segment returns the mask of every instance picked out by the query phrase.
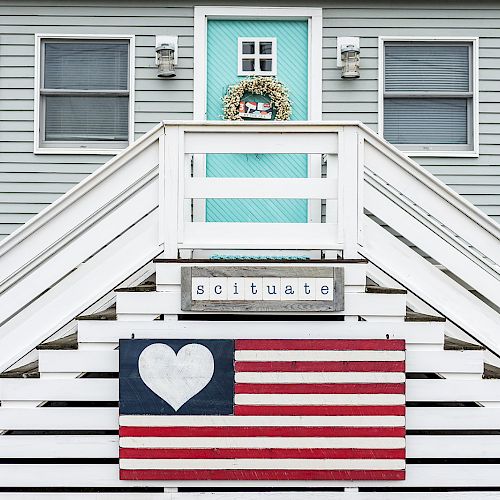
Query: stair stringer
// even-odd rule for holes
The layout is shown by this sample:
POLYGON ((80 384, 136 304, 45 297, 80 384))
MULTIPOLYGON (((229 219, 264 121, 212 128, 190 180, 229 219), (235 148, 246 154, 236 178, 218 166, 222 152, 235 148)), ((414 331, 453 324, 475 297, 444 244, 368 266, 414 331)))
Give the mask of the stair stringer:
POLYGON ((118 155, 0 243, 0 372, 6 370, 33 349, 69 323, 162 252, 159 234, 159 191, 158 167, 162 153, 164 125, 160 124, 118 155))
POLYGON ((407 246, 367 216, 364 216, 364 246, 359 248, 359 252, 372 263, 433 308, 450 321, 454 323, 478 342, 485 346, 498 356, 500 352, 500 340, 496 334, 500 320, 500 315, 471 293, 407 246))

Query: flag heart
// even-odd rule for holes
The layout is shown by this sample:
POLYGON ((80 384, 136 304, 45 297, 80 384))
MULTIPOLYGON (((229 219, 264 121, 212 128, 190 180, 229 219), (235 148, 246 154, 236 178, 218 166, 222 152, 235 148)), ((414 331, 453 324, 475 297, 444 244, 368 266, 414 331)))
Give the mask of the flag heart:
POLYGON ((176 411, 194 396, 200 392, 210 381, 214 372, 214 357, 208 348, 200 344, 188 344, 181 348, 176 355, 172 348, 164 344, 157 343, 150 345, 143 350, 138 361, 139 373, 145 385, 166 402, 176 411))

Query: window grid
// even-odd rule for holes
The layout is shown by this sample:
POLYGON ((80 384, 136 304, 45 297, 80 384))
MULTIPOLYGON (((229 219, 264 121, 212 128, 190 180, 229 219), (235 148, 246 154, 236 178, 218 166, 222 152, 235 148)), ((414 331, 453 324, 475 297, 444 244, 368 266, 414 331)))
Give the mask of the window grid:
POLYGON ((259 76, 275 76, 277 72, 277 42, 276 38, 240 38, 238 40, 238 76, 248 76, 252 75, 259 76), (248 51, 253 45, 253 53, 248 51), (263 53, 262 50, 265 47, 267 52, 263 53))

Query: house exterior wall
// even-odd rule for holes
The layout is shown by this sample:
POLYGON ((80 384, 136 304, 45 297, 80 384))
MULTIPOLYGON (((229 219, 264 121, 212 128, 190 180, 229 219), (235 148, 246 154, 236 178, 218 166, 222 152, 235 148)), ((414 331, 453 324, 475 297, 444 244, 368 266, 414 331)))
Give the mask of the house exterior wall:
MULTIPOLYGON (((0 3, 0 238, 5 237, 107 160, 110 156, 34 154, 34 91, 35 33, 72 34, 135 35, 135 138, 140 136, 163 119, 191 119, 193 115, 193 41, 194 11, 192 1, 178 1, 172 5, 160 1, 126 2, 109 1, 105 4, 95 1, 71 2, 67 0, 7 0, 0 3), (155 35, 179 35, 179 64, 176 78, 168 80, 157 78, 154 62, 155 35)), ((500 34, 498 27, 500 8, 495 2, 394 2, 365 1, 359 2, 312 2, 306 6, 323 7, 323 120, 360 120, 376 130, 378 125, 378 36, 479 36, 479 69, 480 153, 478 158, 420 157, 414 159, 489 215, 500 221, 500 144, 498 140, 500 129, 500 93, 497 82, 500 75, 500 34), (340 80, 340 70, 336 66, 336 40, 337 36, 359 36, 361 40, 361 79, 353 81, 340 80)), ((294 2, 293 6, 305 6, 299 2, 294 2)), ((234 1, 226 5, 244 4, 234 1)))

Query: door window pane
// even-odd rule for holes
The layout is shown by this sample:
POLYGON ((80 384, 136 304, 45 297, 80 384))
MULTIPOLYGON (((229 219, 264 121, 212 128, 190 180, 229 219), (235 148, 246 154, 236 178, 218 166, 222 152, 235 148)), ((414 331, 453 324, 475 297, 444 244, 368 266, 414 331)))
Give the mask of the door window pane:
POLYGON ((272 42, 260 42, 259 47, 260 45, 260 48, 259 53, 263 55, 271 55, 272 53, 272 42))
POLYGON ((272 60, 268 59, 261 59, 260 62, 260 67, 261 71, 270 72, 272 71, 272 60))
POLYGON ((254 54, 255 52, 255 46, 254 42, 243 42, 242 45, 242 53, 245 54, 254 54))
POLYGON ((243 59, 242 64, 243 71, 254 71, 255 69, 255 60, 253 59, 243 59))

